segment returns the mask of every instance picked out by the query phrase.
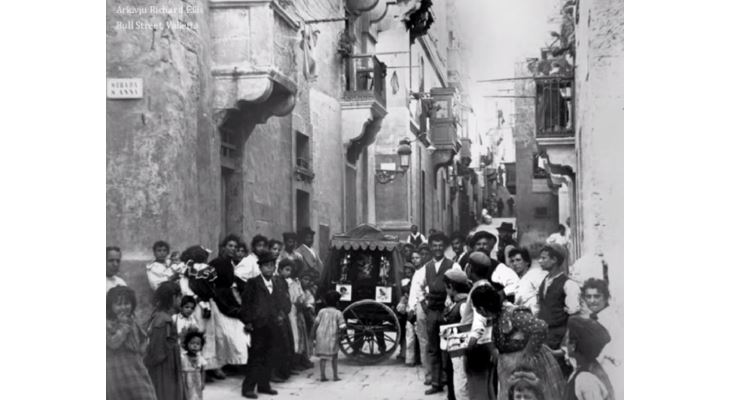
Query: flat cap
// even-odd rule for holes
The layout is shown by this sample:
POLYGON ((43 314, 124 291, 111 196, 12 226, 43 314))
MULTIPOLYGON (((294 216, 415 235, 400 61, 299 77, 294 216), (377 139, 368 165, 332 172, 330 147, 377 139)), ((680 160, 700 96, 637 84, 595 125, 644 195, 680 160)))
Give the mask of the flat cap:
POLYGON ((450 280, 457 283, 467 284, 468 280, 467 276, 465 272, 459 269, 449 269, 449 270, 445 272, 445 277, 446 277, 450 280))
POLYGON ((489 256, 488 256, 484 253, 480 251, 475 251, 470 254, 469 258, 469 262, 473 265, 491 266, 491 260, 489 256))

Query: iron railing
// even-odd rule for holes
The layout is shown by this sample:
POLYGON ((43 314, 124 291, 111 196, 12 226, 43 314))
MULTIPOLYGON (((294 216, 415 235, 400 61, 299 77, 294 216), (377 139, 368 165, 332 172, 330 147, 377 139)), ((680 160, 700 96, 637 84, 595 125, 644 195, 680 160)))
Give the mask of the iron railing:
POLYGON ((554 77, 552 76, 535 78, 536 88, 536 134, 537 138, 556 137, 570 137, 574 136, 574 122, 573 77, 554 77))

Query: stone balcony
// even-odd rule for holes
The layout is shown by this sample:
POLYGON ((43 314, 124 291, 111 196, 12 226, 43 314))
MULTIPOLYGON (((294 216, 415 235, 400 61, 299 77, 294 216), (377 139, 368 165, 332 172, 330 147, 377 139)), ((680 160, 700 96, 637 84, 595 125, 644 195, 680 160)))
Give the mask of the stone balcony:
POLYGON ((432 162, 436 171, 440 168, 450 165, 454 158, 461 148, 461 144, 457 134, 459 122, 455 107, 458 100, 458 91, 454 88, 432 88, 430 91, 431 98, 429 116, 430 138, 432 144, 436 149, 431 156, 432 162))
POLYGON ((300 25, 278 2, 271 0, 210 0, 209 5, 213 63, 212 72, 214 80, 214 106, 217 111, 225 114, 227 120, 234 114, 244 115, 244 119, 253 119, 255 124, 263 123, 272 116, 283 116, 289 114, 295 106, 297 87, 296 79, 294 46, 300 25), (292 48, 291 54, 277 54, 276 48, 292 48))
POLYGON ((387 113, 386 86, 385 87, 386 65, 373 56, 355 56, 346 59, 346 86, 341 103, 342 113, 343 140, 348 149, 347 154, 348 163, 355 163, 363 149, 373 143, 382 124, 383 119, 387 113))

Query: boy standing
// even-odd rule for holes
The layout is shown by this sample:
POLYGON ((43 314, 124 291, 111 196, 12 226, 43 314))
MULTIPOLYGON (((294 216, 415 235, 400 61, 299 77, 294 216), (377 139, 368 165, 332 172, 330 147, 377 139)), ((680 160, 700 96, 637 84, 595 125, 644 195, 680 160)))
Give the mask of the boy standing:
POLYGON ((247 398, 257 399, 259 397, 253 392, 258 386, 258 393, 276 395, 278 391, 271 389, 270 382, 274 359, 271 355, 272 349, 276 346, 282 346, 284 343, 274 343, 274 338, 278 336, 278 330, 283 318, 288 313, 291 306, 288 293, 281 284, 281 280, 273 279, 276 262, 276 257, 268 251, 259 253, 258 262, 261 274, 248 280, 245 286, 241 310, 241 319, 245 325, 245 329, 251 333, 251 344, 249 356, 249 371, 242 384, 242 395, 247 398))

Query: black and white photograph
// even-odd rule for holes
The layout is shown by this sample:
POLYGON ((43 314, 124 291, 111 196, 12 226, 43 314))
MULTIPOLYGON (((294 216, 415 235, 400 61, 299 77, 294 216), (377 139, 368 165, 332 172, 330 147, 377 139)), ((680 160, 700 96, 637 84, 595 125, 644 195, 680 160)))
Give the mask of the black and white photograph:
MULTIPOLYGON (((624 0, 106 0, 105 194, 106 218, 106 400, 357 399, 406 400, 624 400, 624 0)), ((683 231, 691 230, 692 219, 682 219, 683 231)))

